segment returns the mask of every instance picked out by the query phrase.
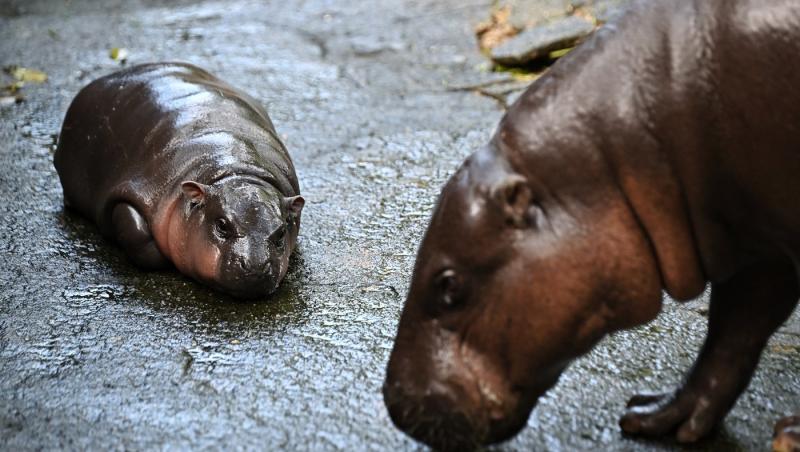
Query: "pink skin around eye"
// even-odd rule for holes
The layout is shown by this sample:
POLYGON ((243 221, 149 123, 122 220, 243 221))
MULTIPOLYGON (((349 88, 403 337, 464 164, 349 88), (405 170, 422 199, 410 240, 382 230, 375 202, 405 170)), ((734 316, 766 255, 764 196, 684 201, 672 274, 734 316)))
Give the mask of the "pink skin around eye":
POLYGON ((172 261, 175 266, 183 273, 203 281, 214 281, 217 276, 217 270, 220 257, 220 252, 218 248, 204 239, 200 231, 193 231, 187 224, 177 200, 167 208, 162 218, 157 218, 156 225, 153 232, 159 247, 172 261))
POLYGON ((216 277, 220 256, 220 252, 218 248, 210 244, 204 244, 206 245, 199 248, 195 255, 194 263, 195 273, 197 278, 208 281, 213 281, 216 277))

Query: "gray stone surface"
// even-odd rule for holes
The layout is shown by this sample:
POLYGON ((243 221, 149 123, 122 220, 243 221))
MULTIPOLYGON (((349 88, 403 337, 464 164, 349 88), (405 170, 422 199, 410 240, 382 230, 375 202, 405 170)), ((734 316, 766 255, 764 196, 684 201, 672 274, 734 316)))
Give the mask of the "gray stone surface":
MULTIPOLYGON (((48 83, 23 88, 27 101, 0 109, 0 450, 166 449, 419 450, 418 446, 391 426, 379 390, 418 243, 441 184, 467 154, 486 141, 503 113, 493 99, 448 87, 477 85, 498 77, 475 69, 484 60, 475 48, 472 26, 487 16, 490 1, 386 0, 381 2, 238 0, 220 2, 0 0, 0 63, 37 68, 49 73, 48 83), (129 49, 129 64, 158 60, 186 60, 207 68, 265 103, 294 157, 307 203, 298 254, 280 291, 273 299, 247 303, 226 299, 174 273, 142 273, 129 264, 119 250, 102 239, 93 226, 63 209, 61 191, 52 163, 54 141, 69 102, 85 83, 118 67, 107 55, 111 46, 129 49)), ((575 363, 535 410, 526 429, 498 450, 676 450, 674 443, 629 440, 620 436, 616 421, 630 392, 644 388, 655 389, 676 384, 689 366, 706 330, 701 301, 695 308, 668 302, 662 315, 649 325, 609 337, 591 354, 575 363)), ((772 339, 752 384, 728 418, 721 433, 700 448, 719 450, 764 450, 776 416, 800 408, 800 356, 796 313, 790 327, 772 339)))
POLYGON ((546 57, 550 52, 571 47, 594 30, 594 25, 586 20, 575 16, 571 16, 546 24, 532 27, 513 37, 491 50, 491 57, 494 62, 505 65, 522 65, 530 63, 539 58, 546 57))
POLYGON ((577 8, 581 8, 602 22, 611 18, 625 5, 631 2, 631 0, 499 0, 496 4, 496 8, 510 8, 511 14, 509 21, 513 26, 520 30, 561 19, 577 8))
POLYGON ((581 0, 500 0, 497 4, 497 8, 509 8, 511 13, 509 21, 514 27, 520 30, 539 25, 551 21, 561 19, 573 8, 577 6, 582 6, 585 2, 581 0))
POLYGON ((569 48, 592 32, 594 25, 601 24, 613 19, 624 12, 631 0, 503 0, 496 4, 494 8, 507 8, 510 12, 508 22, 521 32, 491 50, 491 58, 495 63, 507 66, 519 66, 526 65, 539 58, 546 57, 551 51, 569 48))

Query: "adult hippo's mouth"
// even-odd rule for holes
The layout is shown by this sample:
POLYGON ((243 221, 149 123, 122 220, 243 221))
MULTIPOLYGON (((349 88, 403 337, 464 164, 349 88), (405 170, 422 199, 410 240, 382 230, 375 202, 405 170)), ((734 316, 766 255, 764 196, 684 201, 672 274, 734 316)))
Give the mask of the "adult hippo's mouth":
POLYGON ((383 388, 384 399, 391 418, 396 426, 414 438, 437 450, 470 450, 485 445, 501 442, 514 436, 524 427, 539 397, 556 383, 564 366, 558 367, 540 378, 538 383, 532 386, 511 384, 510 370, 496 359, 491 359, 461 341, 451 347, 451 352, 430 357, 427 363, 420 365, 420 355, 409 356, 393 355, 390 362, 386 381, 383 388))

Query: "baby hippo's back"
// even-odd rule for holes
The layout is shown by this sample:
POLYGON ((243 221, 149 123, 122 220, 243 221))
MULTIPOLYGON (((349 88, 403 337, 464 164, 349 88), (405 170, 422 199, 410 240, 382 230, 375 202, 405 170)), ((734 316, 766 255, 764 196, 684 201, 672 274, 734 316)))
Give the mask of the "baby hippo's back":
POLYGON ((248 96, 201 69, 185 63, 154 63, 137 66, 97 79, 81 90, 70 106, 64 122, 54 162, 62 183, 66 203, 96 222, 104 233, 109 234, 110 208, 120 201, 129 202, 150 219, 164 197, 176 195, 183 180, 193 180, 209 184, 232 174, 249 175, 268 181, 286 196, 298 195, 299 189, 292 163, 264 109, 248 96))

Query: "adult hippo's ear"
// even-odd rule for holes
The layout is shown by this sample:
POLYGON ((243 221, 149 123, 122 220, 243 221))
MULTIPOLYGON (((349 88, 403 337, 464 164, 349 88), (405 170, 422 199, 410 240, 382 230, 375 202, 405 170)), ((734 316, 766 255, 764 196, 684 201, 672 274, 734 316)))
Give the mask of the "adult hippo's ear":
POLYGON ((181 186, 183 193, 189 200, 192 205, 201 205, 204 203, 208 186, 194 181, 186 181, 181 184, 181 186))
POLYGON ((501 209, 508 224, 518 228, 529 226, 531 223, 529 212, 533 196, 527 180, 524 176, 517 174, 510 174, 505 176, 492 187, 490 191, 491 198, 497 205, 501 209))
POLYGON ((303 197, 299 195, 295 196, 289 197, 284 198, 284 204, 291 216, 297 218, 300 214, 304 206, 305 202, 303 197))

